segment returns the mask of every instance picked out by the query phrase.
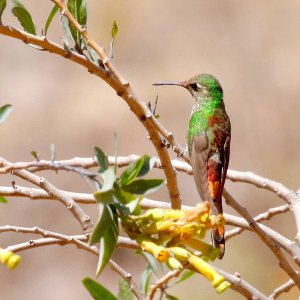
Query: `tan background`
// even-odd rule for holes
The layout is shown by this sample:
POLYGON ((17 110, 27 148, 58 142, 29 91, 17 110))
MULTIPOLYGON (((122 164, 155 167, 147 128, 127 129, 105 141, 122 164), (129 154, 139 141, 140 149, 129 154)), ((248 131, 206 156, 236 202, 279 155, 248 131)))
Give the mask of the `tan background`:
MULTIPOLYGON (((292 188, 299 187, 300 140, 299 136, 300 90, 299 86, 300 68, 300 3, 295 1, 214 1, 182 1, 176 0, 128 1, 90 0, 88 24, 92 36, 108 49, 112 20, 117 19, 119 31, 115 44, 114 64, 132 84, 138 95, 146 101, 153 101, 159 93, 158 111, 161 116, 161 121, 183 144, 191 105, 190 95, 183 89, 172 87, 157 88, 150 85, 157 80, 182 80, 203 72, 214 74, 220 80, 225 92, 226 107, 232 123, 232 151, 230 168, 240 170, 250 170, 280 181, 292 188)), ((45 159, 49 158, 49 144, 55 143, 58 159, 92 155, 92 146, 96 144, 113 154, 113 131, 118 133, 121 154, 155 154, 143 128, 137 121, 124 102, 104 83, 81 67, 54 55, 32 49, 19 41, 0 35, 0 63, 1 67, 0 104, 9 103, 14 104, 14 112, 0 130, 0 155, 12 161, 31 161, 30 151, 34 149, 40 152, 45 159)), ((22 252, 23 262, 13 273, 0 266, 1 299, 13 300, 24 299, 91 299, 79 281, 86 276, 94 276, 97 258, 72 246, 45 248, 22 252)), ((228 242, 225 258, 216 264, 229 272, 236 272, 267 294, 288 279, 270 252, 253 234, 245 233, 228 242)), ((0 205, 0 225, 37 226, 66 233, 78 233, 80 229, 76 222, 60 203, 10 198, 9 205, 0 205)), ((253 215, 283 202, 272 194, 247 185, 227 182, 228 188, 239 201, 247 206, 253 215)), ((240 295, 230 291, 218 298, 208 282, 199 276, 194 276, 191 280, 176 287, 173 291, 180 299, 242 299, 240 295)), ((58 174, 43 173, 60 188, 89 193, 89 188, 78 176, 63 172, 58 174)), ((49 1, 23 0, 30 10, 40 32, 52 5, 49 1)), ((123 250, 116 253, 115 260, 137 277, 141 270, 140 259, 123 250)), ((179 183, 184 203, 195 203, 199 201, 191 176, 179 175, 179 183)), ((267 223, 292 239, 295 234, 294 222, 291 212, 284 217, 280 216, 267 223)), ((35 238, 19 234, 1 234, 0 245, 5 246, 35 238)), ((108 269, 99 279, 102 283, 116 291, 117 276, 108 269)), ((49 37, 59 42, 61 33, 58 18, 49 31, 49 37)), ((19 184, 25 184, 19 179, 1 175, 0 185, 9 185, 12 179, 19 184)), ((4 16, 4 23, 20 26, 7 10, 4 16)), ((163 191, 152 198, 167 200, 167 193, 163 191)), ((291 294, 280 299, 297 299, 295 287, 291 294)), ((95 218, 97 214, 95 206, 90 206, 87 211, 95 218)), ((162 176, 160 171, 152 176, 162 176)), ((226 207, 225 212, 233 212, 226 207)))

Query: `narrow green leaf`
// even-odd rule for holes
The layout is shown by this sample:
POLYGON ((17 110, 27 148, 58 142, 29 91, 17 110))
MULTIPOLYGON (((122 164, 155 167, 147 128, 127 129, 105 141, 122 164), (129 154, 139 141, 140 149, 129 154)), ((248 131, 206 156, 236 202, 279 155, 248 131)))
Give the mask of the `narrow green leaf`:
POLYGON ((112 60, 113 58, 113 47, 115 38, 118 32, 118 27, 116 22, 114 19, 111 31, 112 40, 110 44, 110 50, 109 59, 112 60))
POLYGON ((179 300, 179 298, 168 294, 166 294, 166 299, 173 300, 179 300))
POLYGON ((125 206, 128 207, 130 212, 130 214, 139 215, 141 212, 140 201, 141 203, 142 197, 140 197, 138 198, 133 201, 132 201, 125 206))
POLYGON ((55 144, 50 144, 49 149, 50 147, 50 160, 53 162, 55 159, 55 144))
POLYGON ((126 280, 120 278, 119 283, 118 300, 133 300, 134 298, 133 293, 131 291, 130 286, 126 280))
POLYGON ((21 2, 17 0, 11 0, 12 4, 12 12, 14 15, 19 21, 22 26, 26 32, 36 35, 36 29, 31 16, 30 14, 21 2))
POLYGON ((117 218, 114 217, 111 209, 108 205, 104 205, 103 213, 105 216, 103 223, 105 224, 105 229, 101 238, 100 239, 100 247, 99 258, 97 267, 96 276, 99 276, 105 267, 112 255, 116 247, 119 231, 118 226, 118 222, 117 218))
POLYGON ((33 150, 30 152, 33 157, 38 161, 40 160, 40 153, 34 150, 33 150))
POLYGON ((147 155, 142 156, 144 157, 144 162, 142 167, 138 175, 138 177, 140 177, 146 175, 153 167, 156 159, 155 157, 151 157, 151 158, 147 155))
MULTIPOLYGON (((70 12, 77 21, 81 26, 85 26, 87 21, 87 5, 85 0, 68 0, 68 8, 70 12)), ((74 26, 69 23, 69 28, 74 39, 80 50, 81 48, 81 36, 80 32, 78 32, 74 26)))
POLYGON ((44 30, 44 34, 46 37, 48 30, 48 29, 54 17, 59 10, 59 7, 56 5, 54 5, 49 15, 45 24, 44 30))
POLYGON ((6 198, 2 196, 0 196, 0 203, 7 203, 8 202, 6 198))
POLYGON ((147 267, 142 273, 140 277, 140 289, 143 294, 146 295, 148 294, 149 290, 150 283, 151 277, 153 274, 153 270, 152 272, 151 268, 147 267))
POLYGON ((164 180, 162 179, 138 179, 127 185, 123 187, 124 190, 133 194, 143 195, 151 193, 157 190, 164 182, 164 180))
POLYGON ((133 182, 140 172, 141 168, 143 167, 144 161, 144 157, 140 157, 140 158, 130 164, 122 174, 120 178, 120 185, 123 186, 127 185, 133 182))
POLYGON ((111 31, 112 40, 113 38, 114 40, 118 32, 118 27, 115 19, 113 22, 112 28, 111 31))
POLYGON ((102 271, 106 265, 112 254, 116 246, 119 231, 118 226, 117 219, 115 218, 111 209, 108 205, 99 205, 99 211, 101 208, 101 215, 91 234, 89 242, 90 245, 100 242, 100 250, 98 263, 96 275, 99 276, 102 271))
POLYGON ((154 274, 156 274, 158 266, 157 260, 154 257, 154 256, 147 252, 140 251, 136 251, 136 253, 142 255, 144 257, 148 264, 148 267, 152 270, 154 274))
POLYGON ((94 63, 98 65, 99 64, 99 60, 100 58, 98 54, 94 49, 87 45, 87 51, 89 54, 90 58, 94 63))
POLYGON ((115 159, 114 170, 115 174, 117 174, 117 170, 118 164, 117 166, 118 151, 118 137, 116 132, 114 132, 114 137, 115 153, 115 159))
POLYGON ((0 107, 0 125, 4 122, 9 115, 13 109, 13 106, 9 104, 5 105, 0 107))
POLYGON ((94 198, 96 199, 97 203, 106 204, 111 204, 113 201, 114 197, 113 197, 114 195, 112 190, 108 190, 110 191, 103 192, 99 191, 94 193, 94 198))
POLYGON ((69 52, 71 48, 72 48, 75 43, 75 42, 69 28, 69 22, 66 16, 62 15, 61 16, 61 21, 63 32, 62 41, 63 39, 64 46, 64 50, 67 52, 69 52))
POLYGON ((4 11, 6 7, 6 0, 0 0, 0 25, 2 25, 2 23, 1 18, 4 11))
POLYGON ((178 284, 186 280, 191 277, 191 276, 195 274, 195 272, 191 270, 188 270, 184 272, 180 277, 174 284, 174 285, 177 284, 178 284))
POLYGON ((93 298, 93 299, 98 300, 118 300, 112 293, 96 281, 90 278, 84 278, 82 281, 83 284, 93 298))
POLYGON ((108 168, 108 159, 107 155, 103 152, 103 150, 96 146, 95 145, 94 149, 99 166, 99 172, 102 173, 108 168))

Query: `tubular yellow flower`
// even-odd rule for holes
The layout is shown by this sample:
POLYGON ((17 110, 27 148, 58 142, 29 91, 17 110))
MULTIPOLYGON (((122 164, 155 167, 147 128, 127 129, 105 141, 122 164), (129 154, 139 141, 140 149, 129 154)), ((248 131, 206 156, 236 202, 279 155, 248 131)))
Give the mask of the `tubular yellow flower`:
POLYGON ((211 261, 215 260, 218 256, 220 252, 221 251, 217 248, 214 248, 213 246, 202 241, 196 238, 192 238, 190 239, 185 241, 185 245, 186 245, 202 253, 202 255, 207 256, 211 261))
POLYGON ((168 266, 170 269, 175 270, 175 269, 179 270, 183 269, 183 267, 181 263, 176 258, 172 257, 170 257, 166 262, 168 266))
POLYGON ((168 250, 165 248, 161 246, 159 246, 152 242, 143 240, 140 243, 142 250, 148 252, 154 256, 157 260, 161 262, 165 262, 169 259, 170 255, 168 250))
POLYGON ((189 259, 192 254, 187 250, 181 247, 172 247, 168 249, 174 254, 175 258, 181 261, 185 262, 189 259))
POLYGON ((213 267, 200 258, 194 255, 191 255, 188 261, 196 270, 202 274, 212 282, 212 284, 216 289, 217 293, 221 293, 230 287, 230 283, 226 281, 225 282, 225 278, 216 272, 213 267))

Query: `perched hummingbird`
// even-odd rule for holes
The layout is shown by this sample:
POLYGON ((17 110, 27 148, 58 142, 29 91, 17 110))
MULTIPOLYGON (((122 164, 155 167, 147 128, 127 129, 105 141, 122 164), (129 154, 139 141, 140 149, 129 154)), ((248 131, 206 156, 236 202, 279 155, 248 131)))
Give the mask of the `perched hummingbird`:
MULTIPOLYGON (((199 193, 203 201, 209 201, 211 205, 213 215, 223 214, 222 203, 222 195, 228 167, 230 152, 231 127, 230 120, 225 110, 223 99, 223 90, 218 80, 210 74, 200 74, 186 81, 180 82, 158 82, 153 85, 175 85, 184 87, 192 94, 193 100, 193 105, 188 127, 187 136, 188 151, 190 156, 194 179, 199 193)), ((221 225, 212 231, 212 241, 214 246, 220 249, 219 259, 223 257, 225 249, 224 233, 225 233, 224 225, 221 225)))

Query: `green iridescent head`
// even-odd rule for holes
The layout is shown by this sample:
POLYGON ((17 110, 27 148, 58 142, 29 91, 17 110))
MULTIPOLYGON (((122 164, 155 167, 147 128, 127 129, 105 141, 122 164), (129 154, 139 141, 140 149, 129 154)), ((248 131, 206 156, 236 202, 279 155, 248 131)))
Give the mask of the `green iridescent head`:
POLYGON ((188 80, 182 83, 182 87, 183 86, 189 90, 192 95, 196 98, 203 98, 222 101, 223 97, 223 91, 221 86, 219 82, 214 76, 207 74, 201 74, 195 76, 188 80))

